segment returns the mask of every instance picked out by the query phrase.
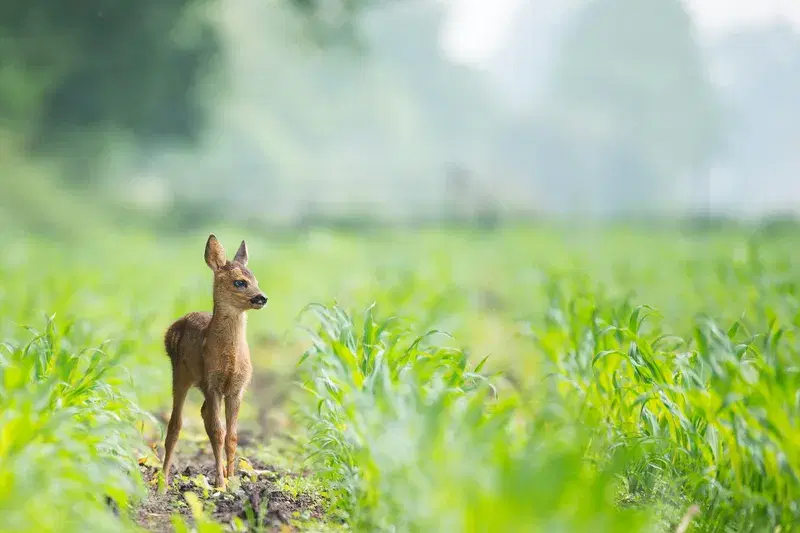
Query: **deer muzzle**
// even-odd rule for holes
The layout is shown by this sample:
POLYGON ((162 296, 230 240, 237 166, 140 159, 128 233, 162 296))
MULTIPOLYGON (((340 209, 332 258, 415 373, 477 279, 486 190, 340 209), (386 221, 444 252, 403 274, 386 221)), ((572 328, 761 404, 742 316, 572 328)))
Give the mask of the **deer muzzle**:
POLYGON ((260 308, 266 305, 268 299, 267 298, 264 294, 259 294, 251 298, 250 302, 254 307, 259 308, 260 308))

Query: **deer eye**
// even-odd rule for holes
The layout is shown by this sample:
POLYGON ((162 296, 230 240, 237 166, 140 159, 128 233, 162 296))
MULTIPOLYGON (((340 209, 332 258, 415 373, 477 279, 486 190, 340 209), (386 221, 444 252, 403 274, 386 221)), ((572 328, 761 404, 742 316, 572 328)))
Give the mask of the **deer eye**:
POLYGON ((240 289, 248 287, 247 286, 247 282, 243 280, 235 280, 233 283, 235 287, 240 289))

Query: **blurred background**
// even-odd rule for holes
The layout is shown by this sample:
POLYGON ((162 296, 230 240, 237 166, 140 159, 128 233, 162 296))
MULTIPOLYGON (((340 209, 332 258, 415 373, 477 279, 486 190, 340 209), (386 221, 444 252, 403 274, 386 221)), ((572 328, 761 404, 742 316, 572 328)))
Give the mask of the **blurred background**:
MULTIPOLYGON (((188 516, 181 483, 212 469, 197 389, 189 394, 177 459, 183 478, 165 500, 153 494, 171 404, 171 370, 163 348, 163 332, 179 315, 212 308, 211 275, 201 256, 210 231, 218 235, 230 259, 245 238, 253 269, 270 302, 247 326, 255 375, 241 411, 240 454, 281 470, 274 482, 288 494, 309 494, 338 513, 327 522, 361 531, 675 531, 694 503, 703 506, 697 531, 783 531, 800 522, 800 278, 798 216, 800 203, 800 1, 794 0, 3 0, 0 5, 0 528, 4 531, 121 531, 103 495, 130 502, 147 531, 164 531, 174 510, 188 516), (497 402, 476 386, 483 371, 497 375, 497 402), (655 509, 662 526, 637 528, 627 519, 655 509), (306 456, 316 461, 307 479, 306 456)), ((219 521, 256 501, 240 490, 230 513, 206 495, 219 521)))
POLYGON ((68 6, 43 0, 8 0, 0 10, 0 222, 22 231, 52 232, 141 219, 163 231, 188 229, 216 220, 270 227, 294 227, 312 224, 420 224, 450 220, 492 223, 505 219, 718 216, 753 217, 795 215, 800 207, 800 156, 796 149, 800 135, 800 4, 787 0, 757 2, 712 0, 402 0, 141 0, 131 4, 92 0, 68 6))

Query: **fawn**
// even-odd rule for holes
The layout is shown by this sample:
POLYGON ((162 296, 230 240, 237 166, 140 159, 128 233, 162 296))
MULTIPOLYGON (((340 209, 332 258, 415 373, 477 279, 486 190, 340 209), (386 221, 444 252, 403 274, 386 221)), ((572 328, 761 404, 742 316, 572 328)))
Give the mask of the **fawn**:
POLYGON ((166 332, 164 339, 166 351, 171 361, 173 406, 166 434, 163 472, 165 484, 169 484, 170 461, 182 426, 182 409, 188 392, 194 385, 201 390, 205 398, 201 411, 206 431, 212 446, 215 463, 215 487, 225 489, 227 477, 234 474, 234 460, 237 443, 237 422, 242 396, 252 377, 252 369, 246 335, 246 310, 264 308, 268 299, 259 288, 258 283, 252 272, 247 269, 248 253, 246 244, 243 240, 232 262, 227 260, 225 250, 215 236, 211 233, 205 246, 205 261, 214 273, 213 290, 213 312, 194 312, 186 314, 171 325, 166 332), (222 400, 225 404, 226 428, 221 425, 220 417, 222 400), (223 466, 222 450, 224 444, 228 467, 223 466))

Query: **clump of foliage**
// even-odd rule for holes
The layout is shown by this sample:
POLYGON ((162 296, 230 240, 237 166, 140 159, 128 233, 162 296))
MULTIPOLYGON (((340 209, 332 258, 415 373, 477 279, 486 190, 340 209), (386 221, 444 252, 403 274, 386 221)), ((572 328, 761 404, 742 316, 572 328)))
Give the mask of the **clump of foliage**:
MULTIPOLYGON (((795 326, 773 317, 767 324, 743 318, 724 327, 710 317, 699 315, 686 340, 659 327, 656 310, 608 300, 601 295, 577 292, 568 280, 557 280, 551 287, 550 310, 541 328, 531 334, 559 384, 561 397, 576 398, 609 434, 614 446, 640 450, 643 457, 628 466, 626 477, 630 497, 643 497, 652 501, 667 498, 701 504, 704 528, 744 530, 753 525, 766 529, 795 524, 800 516, 800 467, 797 452, 799 410, 796 392, 800 384, 800 374, 795 370, 798 357, 795 326)), ((776 304, 789 294, 774 292, 776 304)), ((765 306, 759 314, 773 314, 765 306)))
POLYGON ((590 527, 597 531, 636 530, 646 517, 636 512, 620 510, 613 505, 619 457, 597 469, 585 459, 599 452, 590 438, 594 431, 574 422, 567 412, 549 408, 548 404, 531 405, 510 389, 507 397, 497 397, 497 388, 481 372, 485 360, 472 368, 461 350, 432 344, 436 331, 417 338, 392 319, 376 323, 370 307, 359 324, 340 308, 314 307, 320 323, 312 348, 306 354, 308 378, 306 389, 317 400, 306 414, 315 430, 311 442, 316 460, 342 494, 341 506, 359 528, 378 530, 429 531, 433 530, 574 531, 590 527))
POLYGON ((85 345, 87 335, 77 323, 58 325, 49 319, 43 332, 27 327, 29 340, 10 339, 0 344, 0 495, 0 513, 5 531, 54 531, 120 530, 132 505, 143 494, 136 462, 136 450, 142 445, 136 423, 146 417, 128 397, 120 391, 121 379, 112 374, 127 350, 120 345, 111 352, 85 345))
POLYGON ((692 337, 685 340, 646 322, 656 310, 582 290, 573 280, 550 280, 550 306, 540 325, 530 331, 531 351, 541 357, 547 387, 525 377, 525 395, 509 391, 504 399, 492 399, 497 391, 480 372, 485 360, 472 370, 463 351, 429 342, 432 336, 414 338, 395 321, 375 322, 370 308, 359 325, 341 308, 312 307, 320 323, 306 356, 307 390, 316 400, 306 414, 314 428, 314 455, 341 490, 343 508, 365 527, 384 530, 401 523, 404 530, 483 529, 500 524, 511 530, 532 528, 578 530, 589 524, 628 531, 639 521, 617 510, 607 498, 617 492, 621 508, 633 501, 659 511, 669 523, 696 502, 703 512, 699 520, 707 530, 788 527, 800 518, 800 470, 796 446, 799 411, 796 392, 800 387, 794 329, 773 319, 761 334, 752 332, 760 325, 740 320, 723 329, 707 317, 697 317, 692 337), (615 473, 622 471, 623 486, 615 485, 615 473))

